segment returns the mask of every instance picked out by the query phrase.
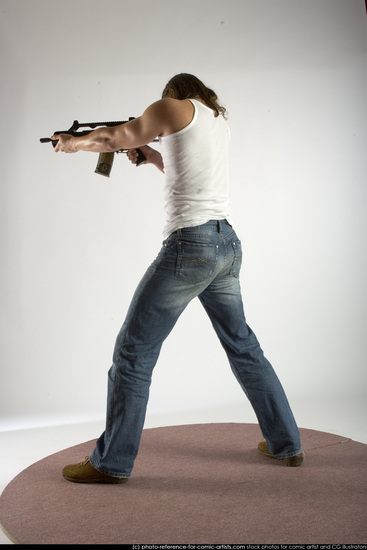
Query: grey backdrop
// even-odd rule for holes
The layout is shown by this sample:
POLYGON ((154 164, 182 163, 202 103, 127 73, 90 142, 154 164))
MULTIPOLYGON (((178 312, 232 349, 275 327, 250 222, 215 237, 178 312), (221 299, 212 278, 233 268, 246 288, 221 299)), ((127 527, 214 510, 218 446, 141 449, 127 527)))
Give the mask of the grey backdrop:
MULTIPOLYGON (((114 342, 137 282, 160 248, 163 223, 162 175, 147 165, 136 170, 122 154, 116 159, 110 180, 94 174, 97 154, 55 155, 50 145, 40 145, 39 138, 69 127, 72 121, 123 120, 140 114, 147 105, 159 98, 166 81, 177 72, 192 72, 214 89, 228 109, 232 140, 231 166, 233 217, 246 253, 241 278, 248 321, 281 378, 297 415, 300 404, 321 403, 331 395, 352 408, 366 387, 366 175, 367 127, 366 123, 367 45, 366 12, 364 0, 189 0, 182 2, 163 0, 63 0, 0 0, 1 80, 1 360, 0 411, 1 429, 5 429, 101 419, 105 412, 106 380, 114 342)), ((191 304, 164 346, 154 377, 148 414, 172 414, 176 411, 243 405, 243 422, 255 419, 227 364, 226 358, 199 303, 191 304)), ((302 418, 302 425, 309 428, 307 413, 302 418)))

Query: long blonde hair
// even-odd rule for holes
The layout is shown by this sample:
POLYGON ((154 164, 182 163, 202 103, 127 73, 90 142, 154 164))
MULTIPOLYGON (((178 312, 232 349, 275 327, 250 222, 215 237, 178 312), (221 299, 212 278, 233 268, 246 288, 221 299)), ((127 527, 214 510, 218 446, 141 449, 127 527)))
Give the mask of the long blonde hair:
POLYGON ((220 115, 227 119, 227 112, 223 105, 219 105, 217 94, 211 89, 207 87, 194 75, 186 73, 180 73, 171 78, 165 87, 162 94, 162 98, 166 98, 168 97, 181 100, 199 98, 209 107, 214 111, 216 117, 220 115))

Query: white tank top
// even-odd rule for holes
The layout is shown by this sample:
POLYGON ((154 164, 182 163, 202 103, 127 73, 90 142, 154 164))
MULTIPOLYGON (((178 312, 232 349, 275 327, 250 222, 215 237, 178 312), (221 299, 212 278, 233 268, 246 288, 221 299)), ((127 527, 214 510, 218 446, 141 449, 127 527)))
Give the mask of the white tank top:
POLYGON ((229 129, 223 116, 215 117, 214 111, 197 100, 190 99, 194 107, 194 115, 190 124, 178 132, 159 138, 165 173, 165 183, 164 192, 166 219, 163 233, 165 238, 179 228, 201 225, 212 219, 226 219, 230 222, 230 203, 228 165, 229 129))

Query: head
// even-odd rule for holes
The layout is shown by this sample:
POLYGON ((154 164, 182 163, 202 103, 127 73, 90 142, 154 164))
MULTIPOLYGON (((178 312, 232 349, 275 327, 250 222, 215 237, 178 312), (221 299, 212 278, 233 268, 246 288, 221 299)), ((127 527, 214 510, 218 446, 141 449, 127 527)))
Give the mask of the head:
POLYGON ((203 84, 198 78, 193 75, 185 73, 180 73, 171 78, 165 87, 162 94, 162 98, 170 98, 183 100, 184 99, 194 99, 196 98, 201 100, 209 107, 214 110, 215 116, 222 115, 225 119, 227 114, 225 108, 218 103, 218 98, 214 91, 203 84))

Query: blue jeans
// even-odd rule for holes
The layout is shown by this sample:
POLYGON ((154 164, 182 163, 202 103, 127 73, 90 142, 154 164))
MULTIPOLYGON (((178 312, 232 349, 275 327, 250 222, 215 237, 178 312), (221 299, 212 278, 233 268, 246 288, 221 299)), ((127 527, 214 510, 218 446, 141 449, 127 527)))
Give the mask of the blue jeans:
POLYGON ((241 244, 232 227, 226 220, 208 222, 201 226, 186 228, 176 231, 165 241, 157 257, 147 270, 134 295, 125 321, 117 338, 113 358, 113 365, 109 371, 106 427, 90 457, 91 464, 98 470, 106 474, 119 477, 130 477, 138 450, 144 423, 153 369, 158 359, 162 344, 173 328, 180 315, 193 298, 198 297, 209 317, 228 358, 232 371, 251 403, 270 452, 278 458, 293 456, 301 451, 300 435, 282 386, 270 363, 265 357, 256 337, 246 322, 242 302, 239 278, 242 255, 241 244))

